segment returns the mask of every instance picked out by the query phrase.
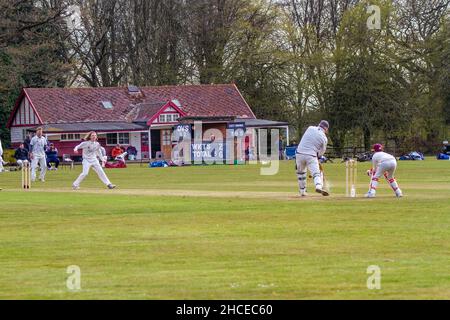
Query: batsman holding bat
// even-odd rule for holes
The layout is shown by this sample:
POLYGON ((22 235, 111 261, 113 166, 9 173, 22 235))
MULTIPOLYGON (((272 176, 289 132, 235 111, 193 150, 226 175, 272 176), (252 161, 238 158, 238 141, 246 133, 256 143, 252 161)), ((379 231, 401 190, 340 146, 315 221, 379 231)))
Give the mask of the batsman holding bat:
POLYGON ((404 197, 402 191, 399 187, 397 182, 395 178, 395 174, 397 167, 397 161, 395 157, 387 153, 383 152, 383 146, 380 144, 376 144, 373 148, 375 153, 372 159, 373 164, 373 168, 367 172, 371 179, 371 183, 369 191, 366 195, 366 198, 375 198, 378 185, 379 185, 379 179, 384 176, 398 198, 404 197))
POLYGON ((307 196, 307 170, 309 170, 314 180, 316 192, 321 194, 324 196, 329 196, 328 192, 324 190, 324 178, 323 171, 319 162, 319 158, 325 154, 328 143, 328 139, 326 135, 329 130, 329 125, 328 121, 322 120, 318 127, 312 126, 307 129, 298 147, 296 154, 296 161, 297 175, 299 184, 300 194, 303 197, 307 196))

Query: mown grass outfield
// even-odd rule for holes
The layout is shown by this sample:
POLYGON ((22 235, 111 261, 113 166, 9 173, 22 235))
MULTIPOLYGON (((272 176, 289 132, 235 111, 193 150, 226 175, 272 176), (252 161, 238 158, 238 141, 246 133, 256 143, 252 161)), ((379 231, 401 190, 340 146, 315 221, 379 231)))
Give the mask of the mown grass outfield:
MULTIPOLYGON (((93 171, 79 192, 71 191, 71 183, 82 170, 50 172, 44 185, 35 183, 31 192, 20 192, 20 171, 0 174, 0 238, 0 299, 396 299, 401 298, 450 299, 450 162, 429 160, 423 162, 402 162, 397 175, 406 197, 397 200, 383 180, 378 199, 344 199, 345 168, 343 164, 326 164, 326 170, 333 187, 333 196, 326 199, 313 193, 309 199, 298 199, 294 162, 283 162, 277 176, 260 176, 259 166, 229 166, 150 169, 133 166, 128 169, 106 172, 119 189, 112 191, 105 190, 93 171), (66 268, 77 264, 82 270, 82 291, 70 293, 66 288, 66 268), (374 292, 367 289, 367 267, 375 264, 382 269, 382 289, 374 292)), ((368 190, 368 178, 364 175, 370 164, 359 164, 359 197, 368 190)))

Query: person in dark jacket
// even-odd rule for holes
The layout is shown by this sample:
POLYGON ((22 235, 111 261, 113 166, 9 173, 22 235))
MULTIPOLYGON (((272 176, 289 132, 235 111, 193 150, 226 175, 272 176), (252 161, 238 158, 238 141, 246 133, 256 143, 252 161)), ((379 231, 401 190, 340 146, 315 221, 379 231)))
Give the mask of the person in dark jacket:
POLYGON ((50 144, 50 146, 46 152, 47 160, 47 166, 50 171, 51 169, 51 164, 54 163, 55 165, 55 170, 59 170, 58 169, 60 162, 59 158, 58 157, 58 151, 55 147, 54 144, 50 144))
POLYGON ((25 139, 23 144, 25 149, 29 152, 30 152, 30 147, 31 149, 30 143, 31 145, 31 140, 33 136, 31 133, 28 133, 26 139, 25 139))
POLYGON ((135 147, 130 145, 127 149, 126 151, 128 154, 128 158, 130 161, 134 161, 136 159, 137 153, 138 153, 136 148, 135 147))
POLYGON ((446 155, 450 155, 450 145, 449 141, 444 141, 443 145, 444 144, 442 151, 442 153, 446 155))
POLYGON ((23 143, 18 147, 20 148, 16 149, 14 157, 16 160, 17 164, 21 167, 29 163, 29 153, 24 144, 23 143))
POLYGON ((284 155, 285 147, 284 142, 282 137, 280 135, 279 140, 277 144, 278 146, 279 156, 279 160, 284 160, 284 155))

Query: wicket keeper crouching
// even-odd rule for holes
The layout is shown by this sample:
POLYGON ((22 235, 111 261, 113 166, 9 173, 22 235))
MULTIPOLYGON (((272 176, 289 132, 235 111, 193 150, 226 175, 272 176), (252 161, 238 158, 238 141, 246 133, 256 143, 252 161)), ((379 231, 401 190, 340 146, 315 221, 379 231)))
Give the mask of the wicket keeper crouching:
POLYGON ((329 128, 329 123, 323 119, 318 127, 312 126, 307 129, 298 147, 296 154, 296 161, 297 175, 299 184, 300 194, 303 197, 307 196, 307 170, 309 170, 314 180, 316 191, 324 196, 329 196, 329 193, 324 190, 324 186, 323 175, 320 168, 319 162, 319 158, 325 154, 328 142, 327 135, 329 128))
POLYGON ((396 179, 395 174, 397 167, 397 162, 394 156, 384 152, 384 148, 381 144, 377 144, 372 148, 375 153, 372 160, 373 164, 373 168, 367 172, 371 180, 369 192, 366 194, 366 198, 375 198, 377 190, 379 184, 379 180, 383 175, 386 180, 391 187, 395 194, 397 198, 402 198, 403 196, 402 190, 400 189, 396 179))

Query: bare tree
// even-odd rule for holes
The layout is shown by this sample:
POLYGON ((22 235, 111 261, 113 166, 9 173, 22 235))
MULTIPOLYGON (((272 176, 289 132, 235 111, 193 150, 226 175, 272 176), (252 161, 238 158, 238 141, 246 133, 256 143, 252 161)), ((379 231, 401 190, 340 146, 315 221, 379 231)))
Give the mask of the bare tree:
POLYGON ((234 25, 238 18, 238 13, 240 8, 247 5, 245 0, 189 0, 186 9, 186 32, 190 56, 197 66, 199 81, 202 83, 213 83, 219 81, 223 73, 224 53, 227 44, 234 30, 234 25))

